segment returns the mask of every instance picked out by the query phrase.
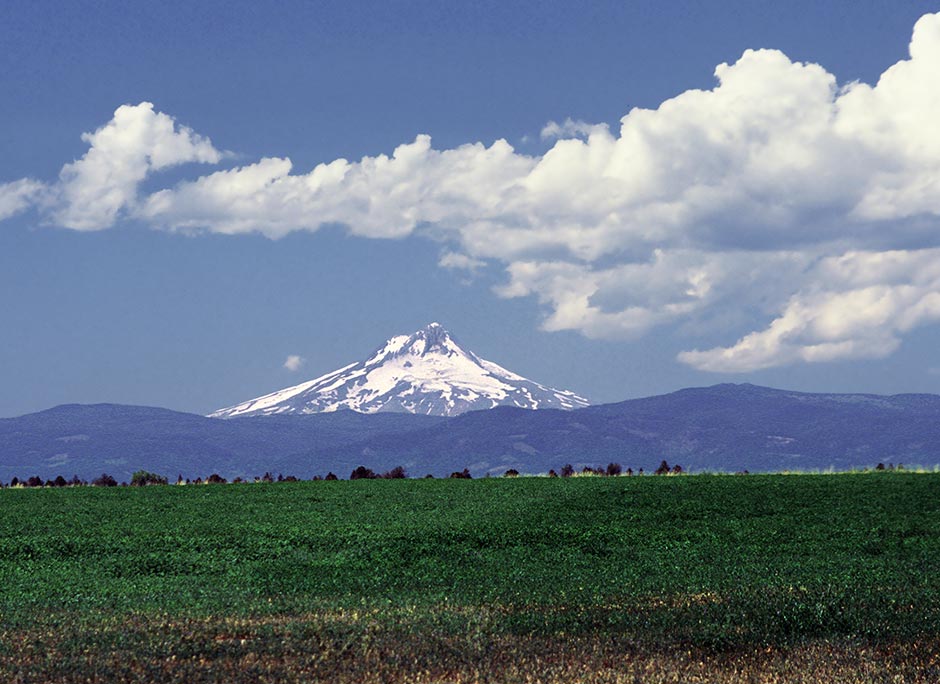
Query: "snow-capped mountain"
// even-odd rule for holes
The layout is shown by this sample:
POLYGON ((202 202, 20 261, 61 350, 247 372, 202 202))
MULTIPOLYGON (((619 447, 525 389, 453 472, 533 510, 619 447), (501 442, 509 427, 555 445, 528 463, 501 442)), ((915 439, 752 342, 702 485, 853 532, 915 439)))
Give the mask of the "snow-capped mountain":
POLYGON ((392 337, 366 360, 349 365, 310 381, 213 412, 210 417, 221 418, 282 414, 305 414, 350 409, 363 413, 386 411, 445 416, 454 416, 468 411, 504 405, 532 409, 542 408, 573 409, 587 406, 589 401, 572 392, 550 388, 517 375, 466 350, 437 322, 412 334, 392 337))

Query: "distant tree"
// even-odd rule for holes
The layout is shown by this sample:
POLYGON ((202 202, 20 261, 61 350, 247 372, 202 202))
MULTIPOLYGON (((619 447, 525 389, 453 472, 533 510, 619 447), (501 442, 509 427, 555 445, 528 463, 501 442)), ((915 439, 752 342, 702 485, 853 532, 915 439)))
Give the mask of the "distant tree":
POLYGON ((183 484, 184 483, 184 479, 181 473, 180 474, 179 472, 178 477, 176 484, 179 485, 183 484))
POLYGON ((198 485, 204 484, 201 477, 197 477, 193 483, 193 484, 198 485))
POLYGON ((456 471, 452 473, 449 477, 453 479, 473 479, 468 469, 465 468, 461 471, 456 471))
POLYGON ((876 467, 877 472, 878 471, 883 471, 887 468, 885 468, 885 464, 883 462, 879 462, 876 467))
POLYGON ((40 477, 36 476, 31 476, 25 483, 27 487, 39 487, 43 486, 43 481, 40 477))
POLYGON ((283 482, 284 480, 284 479, 283 475, 279 473, 277 477, 277 482, 283 482))
POLYGON ((81 486, 87 484, 79 478, 76 473, 68 482, 68 486, 81 486))
POLYGON ((629 476, 633 476, 634 472, 633 472, 632 468, 628 467, 626 471, 626 475, 629 476))
POLYGON ((519 473, 516 469, 510 468, 504 473, 504 477, 518 477, 519 473))
POLYGON ((643 476, 644 474, 644 469, 642 468, 640 468, 637 474, 640 476, 643 476))
POLYGON ((673 466, 672 471, 673 474, 681 474, 683 471, 682 465, 677 464, 673 466))
POLYGON ((314 475, 311 479, 311 481, 321 481, 322 478, 318 475, 314 475))
POLYGON ((552 478, 556 478, 559 476, 558 475, 554 469, 550 469, 548 472, 548 477, 552 478))
POLYGON ((234 484, 240 484, 244 482, 244 478, 240 477, 242 476, 237 476, 233 481, 234 484))
POLYGON ((20 483, 19 478, 14 476, 11 481, 10 484, 11 487, 15 487, 19 485, 20 483))
POLYGON ((667 461, 664 459, 656 470, 654 474, 659 475, 664 475, 670 473, 670 467, 667 461))
POLYGON ((289 476, 285 476, 283 481, 288 482, 297 482, 298 480, 297 476, 291 475, 287 475, 289 476))
POLYGON ((140 470, 132 473, 131 486, 166 485, 168 482, 167 478, 155 473, 152 473, 144 470, 140 470))
POLYGON ((62 475, 58 475, 53 482, 54 487, 65 487, 68 483, 62 475))
POLYGON ((265 472, 265 474, 261 477, 261 481, 263 482, 267 482, 269 483, 274 481, 274 479, 270 472, 265 472))
POLYGON ((376 479, 378 476, 370 469, 364 466, 360 465, 352 471, 349 480, 367 479, 376 479))
POLYGON ((611 462, 613 463, 609 463, 606 469, 606 476, 619 476, 622 472, 622 467, 619 463, 615 463, 611 462))
POLYGON ((381 476, 385 479, 403 479, 407 478, 407 474, 404 468, 400 465, 387 472, 381 476))
POLYGON ((569 463, 562 466, 560 473, 561 477, 570 477, 574 475, 574 467, 569 463))
POLYGON ((216 473, 212 473, 206 480, 206 484, 226 484, 227 480, 216 473))
POLYGON ((102 473, 102 475, 94 479, 91 484, 95 486, 114 487, 118 484, 114 477, 106 473, 102 473))
POLYGON ((434 479, 434 475, 430 473, 429 473, 424 476, 424 479, 434 479))
POLYGON ((51 479, 47 479, 44 484, 45 487, 54 487, 55 485, 54 481, 51 479))
POLYGON ((334 481, 338 480, 338 477, 332 472, 328 472, 328 474, 324 477, 325 481, 334 481))

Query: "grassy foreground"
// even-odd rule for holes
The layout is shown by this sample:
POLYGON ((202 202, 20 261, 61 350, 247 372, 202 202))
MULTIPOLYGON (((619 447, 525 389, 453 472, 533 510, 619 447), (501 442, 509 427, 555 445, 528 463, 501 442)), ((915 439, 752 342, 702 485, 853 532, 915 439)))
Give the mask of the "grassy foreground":
POLYGON ((940 474, 874 473, 862 475, 784 475, 455 480, 373 480, 175 487, 0 490, 0 682, 232 682, 283 681, 392 682, 940 682, 940 474))

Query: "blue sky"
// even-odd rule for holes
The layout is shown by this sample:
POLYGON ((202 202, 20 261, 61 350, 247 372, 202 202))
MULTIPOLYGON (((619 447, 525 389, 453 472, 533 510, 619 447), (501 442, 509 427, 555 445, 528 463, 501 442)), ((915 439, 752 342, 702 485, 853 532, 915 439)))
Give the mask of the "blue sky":
POLYGON ((669 391, 685 386, 744 381, 810 391, 940 392, 940 239, 940 131, 934 120, 940 98, 940 23, 938 3, 756 2, 592 3, 590 10, 559 3, 181 3, 13 3, 0 28, 0 416, 16 415, 66 402, 122 402, 205 412, 318 375, 363 357, 386 338, 438 319, 472 350, 532 379, 606 402, 669 391))

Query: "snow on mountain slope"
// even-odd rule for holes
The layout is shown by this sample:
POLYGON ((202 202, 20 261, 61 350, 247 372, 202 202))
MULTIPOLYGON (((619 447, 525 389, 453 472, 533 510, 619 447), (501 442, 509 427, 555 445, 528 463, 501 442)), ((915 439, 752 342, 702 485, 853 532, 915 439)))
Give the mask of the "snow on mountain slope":
POLYGON ((349 409, 364 413, 391 411, 446 416, 503 405, 532 409, 543 408, 572 409, 587 406, 588 401, 572 392, 550 388, 526 379, 466 350, 437 322, 412 334, 392 337, 365 361, 354 363, 312 380, 230 407, 217 410, 209 417, 226 418, 263 415, 315 413, 349 409))

